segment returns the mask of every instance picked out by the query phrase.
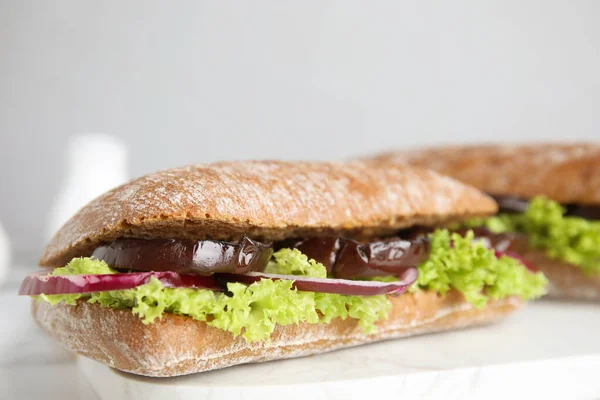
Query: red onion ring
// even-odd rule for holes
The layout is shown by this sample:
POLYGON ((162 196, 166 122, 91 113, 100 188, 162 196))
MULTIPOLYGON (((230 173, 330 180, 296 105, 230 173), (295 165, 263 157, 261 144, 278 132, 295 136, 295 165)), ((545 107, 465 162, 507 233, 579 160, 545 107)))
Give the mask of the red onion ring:
POLYGON ((276 280, 280 279, 293 280, 292 286, 300 291, 308 291, 334 294, 364 296, 369 296, 385 294, 398 295, 406 291, 410 285, 416 281, 418 273, 416 268, 406 268, 401 274, 398 281, 389 282, 320 278, 300 276, 272 274, 253 272, 241 275, 237 274, 219 274, 229 281, 235 281, 249 284, 264 279, 271 279, 276 280))
POLYGON ((224 282, 239 282, 248 284, 265 279, 283 279, 293 281, 293 287, 301 291, 307 291, 347 295, 368 296, 384 294, 396 295, 405 291, 417 279, 417 272, 416 268, 405 269, 401 275, 399 281, 390 282, 346 280, 342 279, 317 278, 289 275, 268 274, 253 272, 246 274, 217 274, 210 276, 183 274, 169 271, 165 272, 138 272, 121 274, 79 275, 60 275, 54 276, 41 273, 34 273, 27 276, 22 283, 18 295, 63 294, 76 294, 129 289, 148 283, 151 277, 156 277, 165 287, 179 287, 223 291, 225 287, 224 282))
POLYGON ((153 276, 159 280, 166 287, 179 287, 199 289, 222 290, 223 286, 215 277, 186 274, 180 274, 168 271, 169 272, 140 272, 117 274, 58 275, 54 276, 38 272, 26 276, 21 285, 18 295, 63 294, 74 294, 131 289, 148 283, 153 276))

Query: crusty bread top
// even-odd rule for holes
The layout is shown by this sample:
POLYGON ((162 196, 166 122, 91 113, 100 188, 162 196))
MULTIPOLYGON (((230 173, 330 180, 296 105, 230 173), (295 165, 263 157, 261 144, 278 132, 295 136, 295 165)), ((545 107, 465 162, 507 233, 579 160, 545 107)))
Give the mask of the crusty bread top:
POLYGON ((406 163, 417 166, 434 169, 494 195, 513 195, 528 198, 543 195, 562 203, 600 204, 600 144, 582 143, 568 144, 485 145, 467 146, 433 147, 410 151, 390 152, 374 157, 377 162, 392 163, 406 163))
POLYGON ((39 264, 49 266, 61 266, 74 257, 89 255, 98 244, 118 237, 163 238, 179 238, 233 240, 245 234, 257 239, 274 240, 298 236, 339 233, 354 236, 375 235, 418 223, 427 225, 469 216, 493 214, 497 210, 495 202, 479 191, 433 172, 408 166, 380 167, 361 162, 348 163, 316 162, 240 161, 191 166, 158 172, 141 177, 107 192, 86 205, 57 232, 46 248, 39 264))

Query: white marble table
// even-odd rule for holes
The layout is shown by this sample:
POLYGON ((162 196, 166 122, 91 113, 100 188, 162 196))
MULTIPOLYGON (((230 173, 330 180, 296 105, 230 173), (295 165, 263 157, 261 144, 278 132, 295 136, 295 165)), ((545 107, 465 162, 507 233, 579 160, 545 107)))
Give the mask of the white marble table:
POLYGON ((600 398, 600 380, 597 376, 600 369, 600 304, 541 301, 530 305, 499 325, 387 342, 300 359, 237 367, 193 376, 164 380, 140 378, 116 372, 92 361, 76 358, 57 346, 40 331, 29 316, 29 299, 15 296, 20 280, 27 270, 21 268, 0 290, 0 399, 111 399, 221 399, 264 398, 308 399, 368 398, 375 394, 403 398, 437 398, 452 399, 475 398, 533 398, 588 399, 600 398), (94 376, 91 385, 86 376, 94 376))
POLYGON ((18 288, 23 276, 35 268, 20 267, 14 271, 0 288, 0 399, 32 399, 55 400, 88 399, 98 399, 85 377, 77 366, 75 356, 58 346, 37 327, 30 315, 29 308, 30 302, 29 298, 17 296, 18 288))

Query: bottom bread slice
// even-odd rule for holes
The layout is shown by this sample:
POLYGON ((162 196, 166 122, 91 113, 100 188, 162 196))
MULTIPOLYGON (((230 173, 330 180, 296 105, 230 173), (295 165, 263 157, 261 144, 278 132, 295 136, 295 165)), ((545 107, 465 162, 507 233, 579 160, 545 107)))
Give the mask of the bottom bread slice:
POLYGON ((483 309, 475 309, 459 292, 451 291, 443 296, 430 292, 407 293, 391 298, 392 309, 388 318, 378 324, 378 332, 366 335, 355 319, 336 319, 326 324, 302 324, 277 327, 269 342, 246 343, 244 339, 184 316, 166 314, 154 323, 145 326, 130 310, 115 310, 82 301, 73 306, 61 304, 53 306, 33 299, 32 311, 38 323, 54 338, 71 350, 120 370, 141 375, 157 377, 170 377, 217 369, 239 364, 305 356, 383 340, 490 323, 504 317, 524 304, 519 298, 513 297, 489 302, 483 309))
POLYGON ((560 261, 551 259, 547 256, 543 250, 533 249, 530 248, 520 252, 524 258, 531 263, 535 267, 544 273, 548 280, 547 297, 556 298, 587 299, 600 299, 600 275, 593 276, 587 275, 577 266, 560 261))

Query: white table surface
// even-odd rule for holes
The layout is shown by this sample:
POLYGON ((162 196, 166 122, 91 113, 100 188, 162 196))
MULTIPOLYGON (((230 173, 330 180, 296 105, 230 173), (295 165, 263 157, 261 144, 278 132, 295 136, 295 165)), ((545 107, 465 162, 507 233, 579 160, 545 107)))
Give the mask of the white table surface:
POLYGON ((16 295, 21 278, 31 269, 22 268, 11 276, 0 289, 0 399, 37 399, 51 400, 90 399, 199 399, 266 398, 284 396, 289 400, 296 398, 325 399, 369 397, 371 393, 385 391, 405 399, 414 398, 500 398, 517 393, 533 398, 583 399, 600 399, 600 304, 542 301, 533 303, 498 325, 386 342, 305 358, 253 365, 248 365, 175 379, 160 380, 134 377, 119 373, 92 361, 77 358, 55 344, 38 329, 29 313, 29 299, 16 295), (94 375, 93 385, 85 378, 94 375))
POLYGON ((77 366, 75 356, 58 346, 39 329, 30 314, 30 298, 17 296, 18 288, 23 277, 36 268, 19 266, 14 268, 7 280, 0 287, 0 399, 39 399, 48 400, 99 399, 77 366))

